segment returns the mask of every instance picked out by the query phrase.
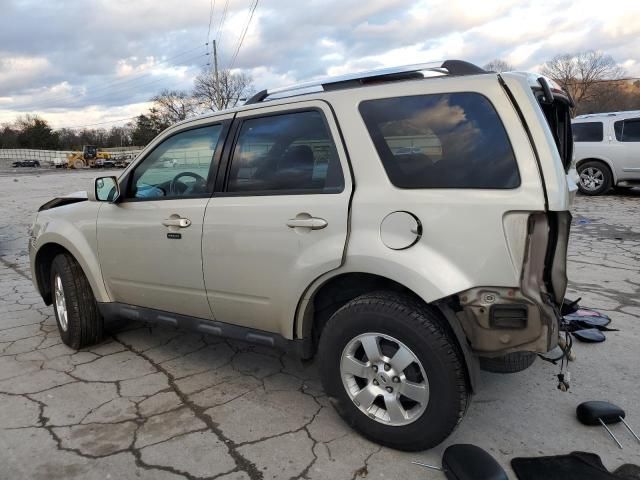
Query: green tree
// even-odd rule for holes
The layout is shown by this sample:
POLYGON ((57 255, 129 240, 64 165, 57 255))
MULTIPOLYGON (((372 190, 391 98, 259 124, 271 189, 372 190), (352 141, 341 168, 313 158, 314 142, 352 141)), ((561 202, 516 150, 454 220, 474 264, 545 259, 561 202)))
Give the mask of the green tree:
POLYGON ((59 145, 59 138, 58 133, 51 128, 46 120, 34 115, 25 115, 17 119, 16 123, 16 127, 19 132, 17 139, 18 146, 22 148, 47 149, 56 149, 59 145))
POLYGON ((18 144, 18 135, 19 133, 16 128, 9 124, 4 125, 0 126, 0 148, 17 148, 18 144))
POLYGON ((165 129, 168 128, 169 124, 155 108, 151 108, 148 113, 139 115, 131 127, 131 140, 134 146, 143 146, 150 142, 154 138, 165 129))

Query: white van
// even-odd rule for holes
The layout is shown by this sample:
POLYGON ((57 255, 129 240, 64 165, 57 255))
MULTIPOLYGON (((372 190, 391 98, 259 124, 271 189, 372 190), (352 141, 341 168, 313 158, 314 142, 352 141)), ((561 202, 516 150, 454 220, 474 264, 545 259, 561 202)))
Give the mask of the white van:
POLYGON ((627 111, 582 115, 576 117, 573 121, 573 133, 576 168, 580 177, 579 188, 583 194, 594 195, 605 193, 612 187, 618 187, 629 188, 640 185, 640 111, 627 111))

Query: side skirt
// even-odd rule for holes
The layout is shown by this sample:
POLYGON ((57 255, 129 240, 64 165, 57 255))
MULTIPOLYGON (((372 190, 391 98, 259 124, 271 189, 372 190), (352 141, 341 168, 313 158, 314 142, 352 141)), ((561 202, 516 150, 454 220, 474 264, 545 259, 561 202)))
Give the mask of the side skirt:
POLYGON ((298 339, 290 340, 278 334, 248 328, 217 321, 198 318, 142 307, 113 302, 108 303, 98 303, 98 308, 106 321, 112 321, 120 319, 124 319, 178 328, 222 337, 275 348, 288 352, 305 359, 305 341, 298 339))

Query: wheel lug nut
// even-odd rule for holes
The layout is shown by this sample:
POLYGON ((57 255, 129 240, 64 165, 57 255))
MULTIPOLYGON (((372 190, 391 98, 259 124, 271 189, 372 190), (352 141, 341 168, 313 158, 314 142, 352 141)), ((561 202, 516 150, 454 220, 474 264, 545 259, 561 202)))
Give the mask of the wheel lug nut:
POLYGON ((373 382, 373 384, 377 386, 378 385, 378 381, 374 379, 373 382))
POLYGON ((384 366, 384 370, 387 371, 391 370, 390 369, 390 365, 389 364, 385 364, 384 366))
POLYGON ((400 378, 398 376, 394 376, 392 380, 394 383, 398 383, 400 382, 400 378))
POLYGON ((376 372, 378 371, 378 367, 376 365, 372 365, 374 366, 372 367, 375 373, 376 372))
POLYGON ((386 387, 386 389, 388 393, 392 393, 393 392, 393 388, 391 387, 386 387))

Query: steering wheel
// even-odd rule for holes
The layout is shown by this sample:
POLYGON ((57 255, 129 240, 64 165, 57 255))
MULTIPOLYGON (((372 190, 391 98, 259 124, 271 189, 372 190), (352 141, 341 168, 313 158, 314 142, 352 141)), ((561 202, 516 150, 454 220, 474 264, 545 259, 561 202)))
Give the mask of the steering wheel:
POLYGON ((200 181, 206 185, 206 179, 200 175, 196 173, 186 171, 188 172, 182 172, 176 175, 171 181, 169 188, 169 195, 179 195, 185 192, 183 191, 181 192, 177 190, 178 180, 183 177, 190 177, 194 178, 196 182, 200 181))

